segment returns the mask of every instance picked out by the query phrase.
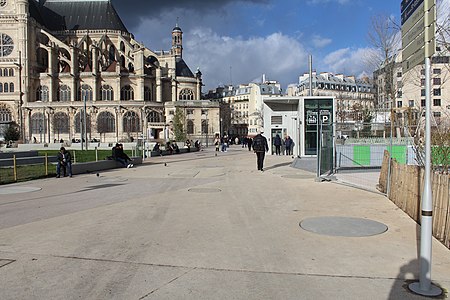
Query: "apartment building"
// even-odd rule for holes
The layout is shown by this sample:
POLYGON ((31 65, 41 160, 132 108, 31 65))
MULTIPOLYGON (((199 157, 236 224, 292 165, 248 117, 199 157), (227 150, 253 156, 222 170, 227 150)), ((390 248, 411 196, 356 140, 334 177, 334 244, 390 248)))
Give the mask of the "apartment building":
MULTIPOLYGON (((328 72, 323 72, 319 74, 312 72, 312 79, 311 83, 312 89, 312 96, 317 96, 334 97, 336 100, 336 116, 338 122, 361 121, 364 110, 373 110, 375 106, 375 95, 374 86, 368 77, 359 79, 354 76, 346 76, 342 74, 335 74, 328 72)), ((310 78, 309 73, 305 73, 299 77, 299 83, 289 85, 287 91, 287 95, 291 97, 310 96, 310 78)))

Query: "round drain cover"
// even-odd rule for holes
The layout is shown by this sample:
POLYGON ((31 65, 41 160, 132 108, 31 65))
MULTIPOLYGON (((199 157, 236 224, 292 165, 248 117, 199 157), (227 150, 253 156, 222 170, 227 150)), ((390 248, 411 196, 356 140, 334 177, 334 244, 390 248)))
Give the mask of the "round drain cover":
POLYGON ((217 188, 192 188, 188 190, 189 192, 202 193, 216 193, 221 192, 221 190, 217 188))
POLYGON ((311 175, 293 174, 295 175, 282 175, 281 177, 285 178, 298 179, 311 179, 316 177, 311 175))
POLYGON ((40 187, 22 186, 17 186, 13 187, 4 187, 0 188, 0 194, 4 195, 13 194, 24 193, 33 192, 41 190, 41 188, 40 187))
POLYGON ((347 217, 325 216, 327 217, 318 217, 306 219, 300 222, 300 227, 308 231, 320 234, 332 236, 357 237, 372 236, 386 232, 388 228, 386 225, 372 220, 359 218, 347 217))

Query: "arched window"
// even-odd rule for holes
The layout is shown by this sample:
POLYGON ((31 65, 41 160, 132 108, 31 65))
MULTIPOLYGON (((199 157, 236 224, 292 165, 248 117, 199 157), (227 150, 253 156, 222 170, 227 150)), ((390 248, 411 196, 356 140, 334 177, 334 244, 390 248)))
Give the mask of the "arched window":
MULTIPOLYGON (((84 120, 81 118, 84 118, 83 114, 80 112, 78 112, 75 116, 74 122, 75 128, 75 133, 80 133, 81 131, 81 125, 82 125, 84 120)), ((89 134, 91 131, 91 119, 90 114, 86 114, 86 130, 89 134)), ((83 129, 84 131, 84 126, 83 129)))
POLYGON ((101 134, 104 133, 111 133, 115 132, 115 118, 113 114, 109 112, 105 111, 99 113, 97 119, 97 132, 101 134))
POLYGON ((192 120, 188 120, 187 123, 187 134, 194 134, 194 122, 192 120))
POLYGON ((14 91, 14 83, 10 83, 9 86, 9 90, 12 94, 14 91))
POLYGON ((152 96, 151 89, 149 87, 145 86, 144 89, 144 101, 150 101, 152 100, 152 96))
POLYGON ((179 96, 179 100, 193 100, 194 98, 194 94, 192 90, 190 89, 182 89, 180 92, 179 96))
POLYGON ((125 69, 125 58, 122 54, 122 56, 120 56, 120 63, 121 69, 125 69))
POLYGON ((112 44, 109 48, 109 52, 107 53, 109 53, 108 58, 110 62, 110 63, 116 60, 115 57, 115 48, 112 44))
POLYGON ((48 102, 49 98, 49 90, 47 86, 39 86, 36 92, 36 101, 48 102))
POLYGON ((0 123, 8 123, 12 121, 12 114, 8 107, 5 105, 0 105, 0 123))
POLYGON ((47 125, 45 121, 45 118, 43 113, 37 112, 39 113, 36 113, 32 114, 31 119, 31 133, 34 134, 46 134, 47 132, 47 125))
POLYGON ((14 76, 14 69, 10 68, 12 69, 9 69, 9 76, 12 77, 14 76))
POLYGON ((53 119, 53 131, 55 134, 68 133, 69 133, 69 118, 67 114, 63 112, 58 112, 54 114, 53 119))
POLYGON ((11 54, 13 50, 14 46, 13 40, 12 39, 9 35, 5 34, 1 33, 3 34, 0 34, 0 57, 5 57, 11 54))
POLYGON ((159 123, 163 122, 162 114, 159 113, 155 111, 151 111, 148 115, 147 117, 147 121, 151 123, 159 123))
POLYGON ((138 115, 133 111, 129 111, 124 115, 123 120, 123 131, 126 132, 139 132, 140 130, 140 119, 138 115))
POLYGON ((121 92, 121 100, 134 100, 134 93, 133 89, 130 85, 126 85, 122 87, 121 92))
POLYGON ((123 41, 121 41, 120 44, 120 50, 123 52, 125 52, 125 45, 123 41))
POLYGON ((71 93, 70 88, 66 85, 61 85, 58 89, 58 101, 63 102, 67 102, 71 100, 71 93))
POLYGON ((93 94, 92 87, 86 84, 82 84, 80 87, 79 92, 79 101, 84 101, 84 100, 88 101, 92 101, 93 99, 93 94))
POLYGON ((100 100, 106 101, 110 101, 114 100, 114 96, 113 89, 111 86, 107 85, 102 85, 101 90, 100 100))
POLYGON ((6 93, 8 93, 9 87, 8 83, 4 83, 3 91, 6 93))
POLYGON ((208 124, 207 120, 202 120, 201 125, 201 133, 203 134, 207 134, 208 132, 208 124))
POLYGON ((6 77, 8 76, 8 69, 4 68, 6 69, 3 69, 3 76, 6 77))
POLYGON ((4 92, 3 91, 3 84, 0 83, 0 93, 4 92))

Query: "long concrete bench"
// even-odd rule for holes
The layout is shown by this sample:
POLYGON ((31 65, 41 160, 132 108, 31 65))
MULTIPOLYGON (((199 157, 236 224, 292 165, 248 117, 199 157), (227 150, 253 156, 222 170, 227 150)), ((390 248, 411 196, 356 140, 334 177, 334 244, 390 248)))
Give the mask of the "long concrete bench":
MULTIPOLYGON (((123 168, 123 165, 116 161, 112 160, 100 160, 102 161, 76 163, 72 164, 72 172, 74 175, 77 174, 82 174, 101 171, 106 170, 118 168, 123 168)), ((142 157, 132 157, 133 161, 132 160, 133 165, 137 165, 142 164, 142 157)))

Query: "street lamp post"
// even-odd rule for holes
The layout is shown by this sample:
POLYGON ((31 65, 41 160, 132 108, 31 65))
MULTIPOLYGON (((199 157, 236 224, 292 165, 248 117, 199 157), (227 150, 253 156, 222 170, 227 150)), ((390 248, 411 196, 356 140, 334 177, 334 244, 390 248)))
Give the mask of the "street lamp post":
POLYGON ((88 150, 88 143, 87 126, 87 119, 86 110, 87 106, 86 104, 87 98, 86 100, 87 96, 86 93, 83 98, 84 102, 83 119, 83 125, 84 137, 83 135, 82 139, 85 138, 85 149, 88 150))
POLYGON ((18 59, 18 63, 13 63, 18 67, 19 85, 19 99, 18 108, 20 131, 21 138, 25 141, 25 130, 23 122, 23 113, 22 109, 23 103, 22 82, 22 64, 21 51, 18 51, 18 55, 19 55, 18 59))
POLYGON ((208 120, 208 111, 206 111, 206 147, 208 147, 208 133, 209 129, 208 120))

